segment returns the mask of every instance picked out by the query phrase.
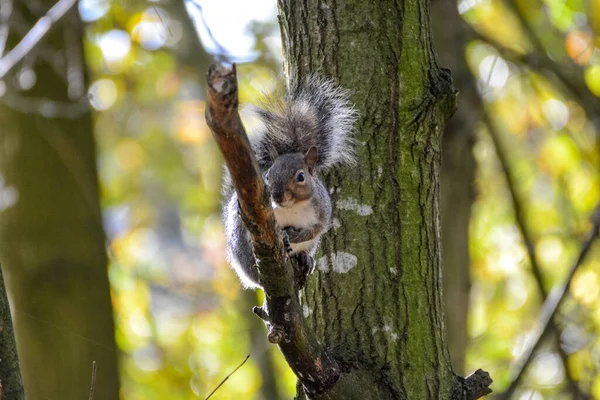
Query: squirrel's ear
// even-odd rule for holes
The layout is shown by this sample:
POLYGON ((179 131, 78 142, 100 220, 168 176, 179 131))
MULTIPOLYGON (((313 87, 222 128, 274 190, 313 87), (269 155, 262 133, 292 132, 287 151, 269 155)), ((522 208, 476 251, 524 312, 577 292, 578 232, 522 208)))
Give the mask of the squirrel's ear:
POLYGON ((318 151, 316 147, 312 146, 306 153, 304 157, 304 160, 305 164, 309 167, 309 172, 312 174, 314 171, 316 164, 318 160, 318 151))

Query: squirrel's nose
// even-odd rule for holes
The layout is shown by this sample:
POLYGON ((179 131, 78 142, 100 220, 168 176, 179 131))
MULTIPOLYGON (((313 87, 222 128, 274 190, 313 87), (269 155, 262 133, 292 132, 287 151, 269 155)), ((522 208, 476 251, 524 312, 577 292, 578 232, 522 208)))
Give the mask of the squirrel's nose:
POLYGON ((272 198, 274 202, 278 203, 282 203, 284 198, 284 192, 282 191, 277 191, 272 193, 272 198))

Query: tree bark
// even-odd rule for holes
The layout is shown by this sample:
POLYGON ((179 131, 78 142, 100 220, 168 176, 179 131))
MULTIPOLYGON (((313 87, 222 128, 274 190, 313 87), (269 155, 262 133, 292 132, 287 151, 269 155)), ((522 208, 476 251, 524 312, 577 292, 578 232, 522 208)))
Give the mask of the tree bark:
POLYGON ((456 2, 438 0, 433 2, 432 14, 435 42, 441 62, 451 69, 455 85, 459 91, 457 113, 447 122, 442 141, 441 194, 441 218, 443 253, 444 293, 449 347, 454 371, 458 374, 464 374, 468 336, 467 323, 470 287, 469 223, 474 195, 475 173, 476 167, 473 151, 476 125, 480 118, 481 112, 480 101, 476 88, 474 79, 465 60, 465 51, 467 40, 464 23, 459 14, 456 2))
MULTIPOLYGON (((13 301, 15 331, 27 399, 83 399, 89 396, 93 360, 97 362, 95 399, 119 399, 117 361, 104 235, 100 210, 92 120, 87 104, 82 41, 82 27, 75 8, 26 60, 35 78, 34 85, 27 91, 15 83, 26 78, 21 67, 4 80, 6 91, 0 102, 0 178, 16 197, 16 202, 3 210, 0 220, 0 254, 9 292, 13 301), (54 54, 54 60, 62 56, 66 62, 50 65, 41 53, 54 54)), ((31 27, 40 15, 25 0, 13 1, 12 24, 25 20, 31 27)), ((21 38, 11 24, 8 48, 14 46, 21 38)), ((53 0, 37 2, 45 6, 44 12, 55 4, 53 0)))
POLYGON ((24 400, 24 391, 16 345, 10 307, 6 292, 2 269, 0 267, 0 364, 0 399, 4 398, 16 400, 24 400))
MULTIPOLYGON (((358 127, 359 151, 359 168, 339 170, 325 177, 334 201, 334 227, 322 240, 318 269, 302 294, 305 313, 318 338, 340 362, 368 372, 383 396, 374 398, 442 399, 465 398, 452 371, 446 340, 442 294, 439 212, 441 136, 446 119, 454 112, 455 96, 448 71, 439 67, 433 49, 430 30, 428 1, 417 0, 369 2, 355 1, 279 0, 279 9, 286 73, 300 77, 316 73, 332 78, 352 92, 351 97, 361 117, 358 127)), ((349 394, 355 393, 367 384, 361 378, 343 382, 349 394)))

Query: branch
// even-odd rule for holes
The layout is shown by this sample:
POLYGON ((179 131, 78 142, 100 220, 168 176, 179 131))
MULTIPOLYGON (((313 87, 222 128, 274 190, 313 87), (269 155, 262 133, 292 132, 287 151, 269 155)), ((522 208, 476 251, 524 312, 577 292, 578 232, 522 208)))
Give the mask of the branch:
MULTIPOLYGON (((499 135, 487 111, 484 111, 482 115, 483 120, 488 129, 491 137, 504 175, 505 175, 515 215, 516 224, 520 232, 526 248, 531 267, 531 271, 542 299, 542 301, 546 301, 548 294, 543 282, 542 269, 538 262, 535 252, 534 242, 530 231, 527 226, 524 208, 517 192, 517 187, 514 175, 510 169, 507 155, 500 141, 499 135)), ((552 319, 549 328, 553 332, 554 344, 564 366, 569 388, 574 393, 579 393, 579 388, 576 381, 571 374, 568 365, 568 356, 560 344, 561 331, 552 319)), ((518 385, 517 381, 514 385, 518 385)))
POLYGON ((558 309, 566 297, 571 282, 575 274, 587 255, 593 242, 598 235, 600 227, 600 203, 598 203, 592 215, 591 219, 592 227, 587 238, 583 244, 579 255, 576 261, 571 267, 563 285, 559 288, 554 289, 543 305, 537 328, 534 332, 535 339, 530 347, 525 352, 517 364, 511 383, 508 389, 498 397, 501 399, 509 400, 517 387, 525 370, 532 360, 533 356, 540 346, 544 338, 549 332, 552 319, 555 315, 558 309))
POLYGON ((22 60, 39 44, 56 25, 79 0, 59 0, 47 13, 45 16, 41 17, 17 45, 9 52, 4 57, 0 58, 0 81, 22 60))
POLYGON ((276 226, 274 214, 270 204, 270 196, 263 182, 260 171, 238 113, 238 88, 235 64, 231 68, 212 65, 207 73, 208 89, 208 97, 206 111, 206 120, 221 151, 231 175, 233 185, 238 195, 241 212, 244 222, 251 235, 255 255, 258 261, 258 270, 265 294, 265 309, 257 313, 267 319, 270 330, 269 341, 277 343, 287 362, 309 394, 313 395, 327 392, 334 386, 340 377, 340 368, 337 363, 317 341, 312 331, 307 327, 294 286, 291 262, 284 252, 281 232, 276 226))
MULTIPOLYGON (((537 48, 530 52, 525 54, 510 48, 495 39, 480 33, 468 24, 464 24, 470 29, 473 38, 487 43, 496 49, 501 56, 507 60, 529 66, 532 70, 539 71, 547 70, 554 74, 567 93, 578 101, 588 117, 596 128, 599 135, 600 133, 600 100, 589 89, 583 78, 580 70, 563 64, 559 64, 553 60, 548 56, 543 48, 537 48)), ((533 34, 530 29, 526 29, 530 38, 533 34)), ((542 44, 537 42, 536 47, 542 44)), ((536 43, 535 39, 531 40, 536 43)))

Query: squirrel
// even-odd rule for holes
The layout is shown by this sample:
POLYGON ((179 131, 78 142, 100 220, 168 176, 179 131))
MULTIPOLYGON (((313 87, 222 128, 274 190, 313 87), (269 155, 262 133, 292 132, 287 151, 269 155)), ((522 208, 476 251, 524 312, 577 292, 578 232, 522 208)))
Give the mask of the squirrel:
MULTIPOLYGON (((314 256, 322 234, 328 230, 331 224, 332 208, 328 191, 318 177, 318 173, 339 165, 355 165, 355 141, 353 131, 357 116, 347 97, 347 93, 332 82, 312 75, 301 83, 292 81, 286 94, 280 98, 267 100, 262 108, 254 107, 254 113, 262 123, 261 127, 248 138, 271 196, 277 226, 284 231, 284 245, 289 256, 295 257, 302 271, 295 271, 296 281, 300 287, 304 286, 306 278, 314 268, 314 256)), ((237 193, 232 187, 226 174, 224 185, 224 195, 226 202, 223 208, 223 218, 225 227, 227 258, 239 277, 244 287, 253 289, 261 287, 250 235, 241 218, 237 193)))

